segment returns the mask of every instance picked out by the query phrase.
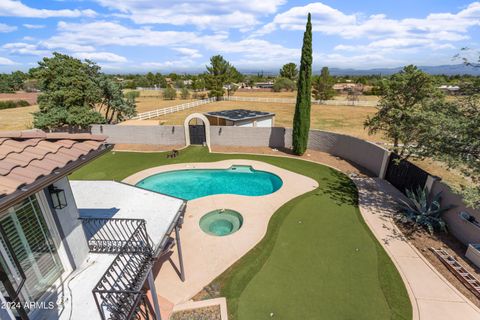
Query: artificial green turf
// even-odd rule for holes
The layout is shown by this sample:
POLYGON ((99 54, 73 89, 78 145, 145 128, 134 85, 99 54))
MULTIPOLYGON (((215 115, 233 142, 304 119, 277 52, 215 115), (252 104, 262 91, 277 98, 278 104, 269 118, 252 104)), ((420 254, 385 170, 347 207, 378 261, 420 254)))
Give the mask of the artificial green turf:
POLYGON ((412 319, 412 311, 408 296, 400 276, 389 258, 363 221, 357 206, 357 191, 352 182, 344 175, 330 168, 315 163, 289 158, 249 155, 210 154, 206 148, 190 147, 180 152, 180 156, 174 159, 166 159, 165 153, 144 153, 110 152, 72 174, 71 179, 109 179, 120 180, 136 172, 150 167, 173 163, 188 162, 209 162, 235 158, 259 160, 308 176, 318 181, 320 188, 290 201, 280 208, 270 220, 267 234, 259 244, 214 281, 221 289, 221 295, 227 298, 230 318, 239 320, 278 319, 412 319))

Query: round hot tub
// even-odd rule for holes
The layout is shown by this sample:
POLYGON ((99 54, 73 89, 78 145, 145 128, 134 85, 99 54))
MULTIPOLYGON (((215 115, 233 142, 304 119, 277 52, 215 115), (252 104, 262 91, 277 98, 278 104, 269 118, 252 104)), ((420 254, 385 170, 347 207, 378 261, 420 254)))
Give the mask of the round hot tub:
POLYGON ((206 214, 200 219, 199 223, 200 227, 205 233, 216 236, 225 236, 233 233, 239 230, 243 223, 243 218, 241 214, 236 211, 228 209, 219 209, 210 212, 206 214))

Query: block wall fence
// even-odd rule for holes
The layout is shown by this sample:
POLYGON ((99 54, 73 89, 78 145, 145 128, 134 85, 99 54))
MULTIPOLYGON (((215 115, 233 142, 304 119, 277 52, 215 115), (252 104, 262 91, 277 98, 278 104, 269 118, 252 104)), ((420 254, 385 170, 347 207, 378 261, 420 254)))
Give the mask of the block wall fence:
MULTIPOLYGON (((343 159, 366 169, 374 176, 384 178, 389 156, 389 151, 379 145, 346 135, 318 130, 310 130, 308 147, 314 150, 325 152, 343 159)), ((285 148, 290 148, 292 144, 292 129, 280 127, 267 128, 255 127, 210 126, 210 140, 212 146, 231 146, 285 148)), ((115 144, 144 144, 167 145, 185 145, 185 131, 184 126, 177 125, 173 126, 138 126, 116 125, 92 125, 91 132, 95 134, 103 134, 108 136, 107 142, 115 144)), ((480 211, 467 208, 464 204, 461 197, 453 192, 447 185, 431 175, 427 180, 427 185, 433 194, 442 191, 442 204, 456 206, 443 214, 450 232, 466 245, 473 243, 480 243, 480 228, 474 224, 460 217, 459 213, 465 211, 480 222, 480 211)))

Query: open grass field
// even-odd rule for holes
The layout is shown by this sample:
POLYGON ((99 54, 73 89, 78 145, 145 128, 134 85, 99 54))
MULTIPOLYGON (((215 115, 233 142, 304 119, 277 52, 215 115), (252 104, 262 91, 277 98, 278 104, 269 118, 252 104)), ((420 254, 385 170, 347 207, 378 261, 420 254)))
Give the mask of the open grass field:
POLYGON ((37 105, 32 105, 34 106, 21 107, 9 109, 0 110, 0 130, 23 130, 31 128, 33 119, 32 113, 39 110, 37 105))
POLYGON ((181 151, 176 159, 166 159, 165 153, 149 153, 111 152, 85 166, 71 175, 71 179, 91 179, 120 180, 134 173, 147 168, 165 164, 189 162, 207 162, 231 159, 248 159, 262 161, 315 179, 319 184, 319 188, 292 200, 279 209, 270 220, 267 233, 259 244, 238 261, 214 282, 220 286, 221 295, 226 297, 228 302, 229 318, 233 320, 272 319, 271 312, 274 319, 317 319, 400 320, 412 318, 412 310, 407 293, 401 278, 390 259, 363 221, 357 205, 357 192, 355 186, 344 174, 323 165, 296 159, 265 156, 245 155, 211 154, 206 148, 190 147, 181 151))

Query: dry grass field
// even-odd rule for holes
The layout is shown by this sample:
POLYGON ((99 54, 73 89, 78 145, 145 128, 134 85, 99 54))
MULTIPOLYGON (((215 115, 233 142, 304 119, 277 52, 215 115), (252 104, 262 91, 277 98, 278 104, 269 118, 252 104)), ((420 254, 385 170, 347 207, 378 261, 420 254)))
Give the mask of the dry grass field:
POLYGON ((32 113, 39 110, 37 105, 32 105, 34 106, 23 107, 8 109, 0 110, 0 130, 23 130, 28 129, 32 127, 32 122, 33 118, 32 113))
MULTIPOLYGON (((275 98, 296 98, 296 91, 282 92, 273 92, 258 91, 252 90, 250 91, 238 91, 234 93, 234 96, 254 97, 275 98)), ((377 101, 380 99, 376 96, 362 96, 364 95, 358 97, 359 101, 377 101)), ((340 100, 342 101, 347 100, 347 95, 341 94, 343 95, 338 95, 333 98, 333 100, 340 100)))
MULTIPOLYGON (((375 141, 384 141, 380 136, 369 136, 363 127, 363 123, 367 116, 375 113, 377 109, 370 107, 336 106, 322 105, 312 105, 311 116, 311 126, 312 128, 343 133, 358 137, 364 139, 375 141)), ((245 102, 221 101, 166 115, 157 119, 162 124, 168 125, 177 124, 183 124, 185 117, 193 112, 205 113, 204 112, 225 110, 238 109, 247 109, 272 112, 276 114, 275 121, 275 126, 292 127, 293 116, 294 112, 294 104, 273 103, 245 102)))

